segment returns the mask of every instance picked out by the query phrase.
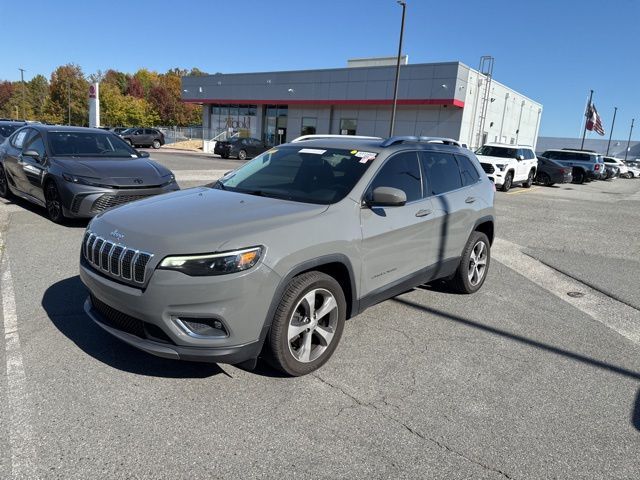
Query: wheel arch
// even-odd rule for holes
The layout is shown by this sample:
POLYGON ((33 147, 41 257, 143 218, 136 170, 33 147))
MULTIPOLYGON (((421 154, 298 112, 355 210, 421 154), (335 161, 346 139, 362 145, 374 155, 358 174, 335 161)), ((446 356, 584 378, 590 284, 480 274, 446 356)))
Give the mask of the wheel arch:
POLYGON ((473 232, 477 231, 485 234, 488 238, 491 246, 494 240, 495 234, 495 222, 493 216, 486 216, 478 219, 475 223, 473 230, 473 232))

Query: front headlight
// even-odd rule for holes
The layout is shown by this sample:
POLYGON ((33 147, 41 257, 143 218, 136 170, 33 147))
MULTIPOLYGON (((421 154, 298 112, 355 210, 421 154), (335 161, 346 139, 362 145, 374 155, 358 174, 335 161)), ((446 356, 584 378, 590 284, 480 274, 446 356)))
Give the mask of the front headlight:
POLYGON ((254 247, 245 249, 212 254, 181 256, 170 256, 165 258, 159 265, 159 269, 175 270, 191 276, 205 276, 229 274, 243 271, 252 268, 258 261, 263 251, 262 247, 254 247))
POLYGON ((63 178, 67 181, 72 182, 70 183, 75 183, 93 186, 99 186, 99 184, 93 182, 93 180, 98 180, 100 179, 87 178, 66 173, 62 173, 63 178))

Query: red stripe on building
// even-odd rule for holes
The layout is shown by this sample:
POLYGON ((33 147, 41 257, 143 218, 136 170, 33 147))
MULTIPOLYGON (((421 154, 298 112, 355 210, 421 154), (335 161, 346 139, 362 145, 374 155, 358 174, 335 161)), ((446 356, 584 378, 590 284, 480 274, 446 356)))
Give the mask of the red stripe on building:
MULTIPOLYGON (((245 105, 249 104, 258 105, 274 104, 283 105, 348 105, 352 106, 363 105, 391 105, 393 100, 387 99, 347 100, 311 100, 289 99, 255 100, 223 99, 183 99, 182 101, 186 103, 211 104, 240 104, 245 105)), ((464 108, 465 103, 457 99, 397 99, 397 105, 435 105, 446 106, 450 105, 455 107, 464 108)))

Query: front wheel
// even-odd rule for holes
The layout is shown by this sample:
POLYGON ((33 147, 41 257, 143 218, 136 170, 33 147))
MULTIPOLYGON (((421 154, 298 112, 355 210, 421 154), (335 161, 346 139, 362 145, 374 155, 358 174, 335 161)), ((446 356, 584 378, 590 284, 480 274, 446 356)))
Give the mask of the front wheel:
POLYGON ((9 188, 8 181, 5 170, 4 169, 2 165, 0 165, 0 197, 6 199, 11 197, 11 192, 9 188))
POLYGON ((537 178, 537 182, 544 186, 551 186, 552 182, 550 176, 546 173, 542 172, 538 174, 537 178))
POLYGON ((155 149, 159 149, 161 146, 161 142, 158 140, 154 140, 152 144, 152 147, 155 149))
POLYGON ((486 278, 490 263, 490 243, 487 236, 483 233, 475 231, 471 235, 464 249, 460 264, 454 276, 448 283, 451 289, 458 293, 471 294, 479 290, 483 284, 486 278))
POLYGON ((505 192, 509 191, 512 185, 513 179, 513 172, 509 171, 511 172, 508 172, 504 180, 503 184, 501 188, 502 191, 505 192))
POLYGON ((585 176, 584 171, 580 170, 575 170, 573 176, 573 182, 577 184, 583 184, 585 180, 585 176))
POLYGON ((64 215, 61 198, 55 182, 49 181, 45 187, 45 203, 49 219, 56 223, 64 223, 64 215))
POLYGON ((321 272, 312 271, 300 275, 292 280, 284 293, 274 316, 268 339, 269 356, 268 360, 274 367, 291 376, 299 376, 307 374, 319 368, 331 357, 340 340, 346 318, 346 300, 340 284, 333 278, 321 272))
POLYGON ((240 150, 238 154, 238 159, 241 160, 246 160, 247 156, 247 154, 245 150, 240 150))

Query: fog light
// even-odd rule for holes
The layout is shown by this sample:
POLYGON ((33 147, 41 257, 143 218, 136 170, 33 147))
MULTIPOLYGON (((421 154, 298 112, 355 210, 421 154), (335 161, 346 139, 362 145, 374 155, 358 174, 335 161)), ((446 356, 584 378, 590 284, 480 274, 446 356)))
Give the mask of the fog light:
POLYGON ((227 329, 221 320, 214 318, 194 318, 183 317, 175 319, 175 321, 182 330, 190 336, 197 338, 214 338, 227 337, 228 335, 227 329))

